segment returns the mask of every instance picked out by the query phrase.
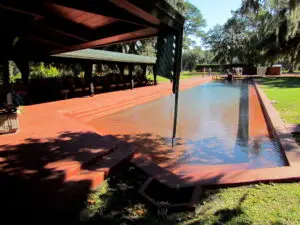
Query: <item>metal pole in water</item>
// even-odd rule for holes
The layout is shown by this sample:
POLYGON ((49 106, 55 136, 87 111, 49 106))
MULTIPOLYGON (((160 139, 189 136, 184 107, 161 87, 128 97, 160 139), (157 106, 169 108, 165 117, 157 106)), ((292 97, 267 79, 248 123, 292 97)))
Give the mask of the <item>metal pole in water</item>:
POLYGON ((182 51, 183 31, 182 29, 176 36, 176 40, 175 59, 175 64, 173 74, 173 79, 174 77, 173 84, 173 92, 175 95, 174 115, 173 128, 172 145, 172 149, 176 143, 175 144, 176 138, 177 129, 178 115, 178 110, 179 94, 179 90, 180 74, 181 70, 182 52, 182 51))
MULTIPOLYGON (((176 139, 177 126, 178 116, 178 106, 179 92, 178 88, 175 89, 177 89, 175 93, 175 99, 174 114, 173 129, 172 145, 172 148, 174 148, 174 146, 176 139)), ((178 81, 177 81, 178 83, 180 82, 178 81)))

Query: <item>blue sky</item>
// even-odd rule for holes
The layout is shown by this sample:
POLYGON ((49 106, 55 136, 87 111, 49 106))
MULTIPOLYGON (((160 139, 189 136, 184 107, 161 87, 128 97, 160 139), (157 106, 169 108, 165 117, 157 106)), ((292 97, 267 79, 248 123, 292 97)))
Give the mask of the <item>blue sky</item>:
POLYGON ((207 30, 218 24, 223 25, 231 16, 231 11, 234 10, 238 9, 241 5, 242 0, 189 0, 187 1, 191 3, 198 7, 202 13, 204 18, 205 18, 207 23, 207 28, 204 30, 207 30))
MULTIPOLYGON (((218 24, 222 25, 232 16, 231 11, 234 10, 238 9, 241 5, 242 0, 186 0, 189 2, 193 4, 200 9, 201 12, 206 21, 207 25, 207 26, 204 31, 207 31, 213 27, 218 24)), ((201 45, 201 43, 200 39, 191 37, 197 42, 197 45, 201 45)))

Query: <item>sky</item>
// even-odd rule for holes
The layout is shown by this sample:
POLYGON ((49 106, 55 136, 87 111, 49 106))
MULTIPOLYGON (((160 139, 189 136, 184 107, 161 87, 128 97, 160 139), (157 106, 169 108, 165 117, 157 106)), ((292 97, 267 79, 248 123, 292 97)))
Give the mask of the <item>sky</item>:
MULTIPOLYGON (((206 20, 207 26, 204 30, 207 31, 212 28, 216 25, 218 24, 222 25, 232 16, 231 11, 234 10, 238 9, 241 5, 242 0, 186 0, 197 7, 198 7, 203 15, 204 19, 206 20)), ((202 45, 200 39, 197 39, 192 37, 197 43, 198 45, 202 45)))
POLYGON ((207 23, 206 31, 218 24, 223 25, 231 16, 231 11, 234 10, 238 9, 241 5, 242 0, 189 0, 187 1, 193 4, 200 9, 207 23))

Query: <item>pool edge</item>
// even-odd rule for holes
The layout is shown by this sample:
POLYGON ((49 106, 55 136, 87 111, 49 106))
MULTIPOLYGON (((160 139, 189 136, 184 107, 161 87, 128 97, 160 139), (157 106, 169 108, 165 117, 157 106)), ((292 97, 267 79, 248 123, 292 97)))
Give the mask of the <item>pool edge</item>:
MULTIPOLYGON (((149 171, 148 175, 162 183, 164 183, 171 188, 191 186, 192 185, 201 186, 206 188, 211 187, 237 186, 260 183, 281 182, 291 182, 300 181, 300 148, 286 128, 278 113, 272 105, 270 100, 266 96, 263 91, 255 80, 252 81, 267 124, 267 126, 275 140, 277 141, 286 160, 287 166, 265 168, 249 169, 238 170, 222 172, 215 172, 206 170, 204 171, 197 171, 189 176, 175 175, 179 178, 175 181, 169 177, 164 175, 160 176, 157 176, 157 171, 149 171)), ((141 166, 136 165, 137 167, 141 166)))
POLYGON ((278 112, 274 107, 269 99, 266 95, 263 90, 260 86, 259 82, 254 79, 253 82, 259 98, 268 126, 270 130, 272 135, 279 145, 281 150, 286 158, 287 166, 292 166, 295 164, 300 164, 300 146, 296 142, 292 135, 286 127, 278 112))

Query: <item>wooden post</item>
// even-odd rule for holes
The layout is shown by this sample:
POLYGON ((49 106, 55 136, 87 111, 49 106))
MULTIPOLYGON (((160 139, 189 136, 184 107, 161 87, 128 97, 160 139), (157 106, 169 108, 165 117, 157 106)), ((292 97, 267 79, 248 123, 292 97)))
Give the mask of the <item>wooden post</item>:
POLYGON ((153 73, 154 85, 157 85, 157 66, 155 63, 153 66, 153 73))
POLYGON ((28 61, 24 61, 24 67, 22 73, 22 80, 24 84, 28 84, 29 82, 30 71, 29 68, 29 63, 28 61))
POLYGON ((131 89, 134 89, 134 84, 133 75, 134 65, 133 64, 129 64, 128 68, 129 66, 129 73, 131 84, 131 89))
POLYGON ((120 70, 120 74, 123 78, 124 77, 124 73, 125 67, 124 63, 119 63, 119 65, 118 65, 120 70))
POLYGON ((14 61, 21 73, 23 83, 26 85, 29 83, 29 77, 30 73, 29 66, 29 61, 25 59, 16 59, 18 60, 14 60, 14 61))
POLYGON ((146 77, 147 68, 147 64, 143 64, 141 65, 142 69, 142 72, 144 77, 146 77))
POLYGON ((89 86, 90 96, 94 96, 94 86, 92 76, 93 64, 89 62, 86 62, 85 65, 85 69, 84 67, 85 71, 84 70, 85 74, 85 76, 84 74, 86 84, 90 85, 89 86))

